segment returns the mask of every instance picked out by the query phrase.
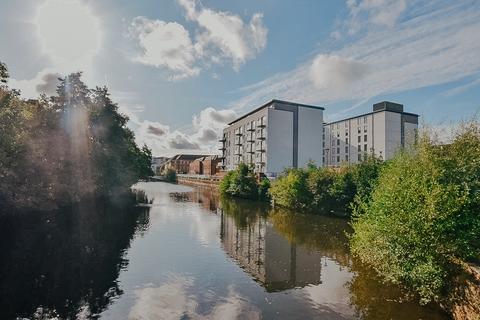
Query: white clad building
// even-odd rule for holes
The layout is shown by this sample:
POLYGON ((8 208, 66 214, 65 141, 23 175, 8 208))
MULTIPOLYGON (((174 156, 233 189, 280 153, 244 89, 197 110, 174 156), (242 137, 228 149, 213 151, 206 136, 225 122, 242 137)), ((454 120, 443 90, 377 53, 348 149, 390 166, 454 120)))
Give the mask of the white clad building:
POLYGON ((385 101, 373 105, 373 112, 354 117, 324 124, 323 135, 324 143, 323 148, 324 164, 327 166, 338 166, 344 163, 353 164, 363 161, 369 154, 373 154, 378 158, 385 160, 392 158, 396 152, 403 148, 407 148, 416 142, 418 127, 418 115, 404 112, 403 105, 391 102, 385 101))
POLYGON ((232 122, 224 129, 221 141, 221 148, 223 160, 222 165, 225 170, 234 170, 240 162, 252 165, 257 173, 263 173, 269 176, 275 176, 286 168, 305 167, 309 161, 313 161, 317 166, 323 166, 323 142, 322 138, 323 128, 323 112, 324 108, 320 107, 278 100, 272 100, 232 122))

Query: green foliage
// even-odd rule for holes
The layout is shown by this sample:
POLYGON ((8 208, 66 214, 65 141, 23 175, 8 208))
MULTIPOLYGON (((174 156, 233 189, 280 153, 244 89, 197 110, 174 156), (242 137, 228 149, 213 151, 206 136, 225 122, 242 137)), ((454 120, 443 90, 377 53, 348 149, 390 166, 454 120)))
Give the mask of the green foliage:
POLYGON ((220 190, 221 194, 236 197, 248 199, 257 199, 259 196, 259 186, 257 183, 256 178, 253 172, 252 168, 245 164, 241 163, 236 170, 231 171, 227 173, 220 183, 220 190))
POLYGON ((270 192, 276 205, 289 208, 298 209, 304 209, 318 213, 323 212, 342 214, 349 213, 355 197, 363 198, 369 195, 375 183, 382 165, 381 161, 372 158, 359 165, 342 167, 335 170, 330 168, 316 167, 309 163, 308 169, 289 169, 273 183, 270 192))
MULTIPOLYGON (((135 182, 150 175, 151 151, 146 147, 140 148, 136 145, 134 134, 126 125, 128 118, 118 113, 118 106, 111 101, 107 88, 89 89, 81 80, 81 73, 75 73, 61 79, 56 96, 48 97, 42 96, 37 100, 22 101, 17 91, 9 89, 6 85, 0 86, 0 176, 2 180, 0 187, 0 203, 5 206, 14 206, 20 208, 43 208, 47 209, 74 202, 91 195, 109 196, 118 191, 127 189, 135 182)), ((0 76, 3 80, 8 74, 4 65, 0 64, 0 76)))
POLYGON ((288 169, 283 176, 273 182, 270 192, 276 205, 289 208, 298 209, 304 209, 309 208, 313 198, 313 196, 308 187, 308 178, 309 172, 302 169, 288 169))
POLYGON ((354 233, 351 239, 352 252, 365 263, 372 266, 385 280, 403 284, 408 288, 419 294, 423 303, 440 299, 444 288, 454 271, 454 260, 478 259, 480 250, 480 216, 477 211, 480 206, 480 128, 478 122, 472 122, 460 130, 452 144, 444 147, 433 146, 427 137, 423 138, 415 153, 402 153, 389 162, 381 172, 377 185, 370 197, 358 199, 354 214, 354 233))
POLYGON ((270 180, 267 178, 265 177, 261 179, 259 184, 258 185, 258 199, 261 200, 267 200, 271 197, 270 196, 269 190, 271 186, 270 180))
POLYGON ((176 183, 177 181, 177 174, 175 170, 173 169, 167 169, 165 175, 165 179, 167 182, 176 183))

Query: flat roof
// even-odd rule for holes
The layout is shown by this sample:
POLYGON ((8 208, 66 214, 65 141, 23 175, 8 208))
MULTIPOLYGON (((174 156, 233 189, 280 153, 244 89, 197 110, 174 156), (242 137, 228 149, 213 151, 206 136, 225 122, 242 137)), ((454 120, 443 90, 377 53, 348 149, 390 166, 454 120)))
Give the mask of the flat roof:
POLYGON ((420 116, 417 114, 405 112, 401 112, 389 110, 376 110, 378 111, 374 111, 363 114, 356 116, 351 117, 344 119, 338 120, 331 122, 324 123, 324 125, 329 125, 338 123, 354 119, 359 118, 365 116, 371 115, 375 113, 384 112, 390 112, 408 115, 418 117, 420 116))
POLYGON ((321 110, 325 110, 325 108, 317 106, 310 105, 298 103, 287 101, 275 99, 272 99, 272 100, 249 112, 236 119, 227 125, 231 125, 249 116, 254 113, 255 113, 268 106, 274 103, 288 104, 288 105, 305 107, 310 108, 318 109, 321 110))

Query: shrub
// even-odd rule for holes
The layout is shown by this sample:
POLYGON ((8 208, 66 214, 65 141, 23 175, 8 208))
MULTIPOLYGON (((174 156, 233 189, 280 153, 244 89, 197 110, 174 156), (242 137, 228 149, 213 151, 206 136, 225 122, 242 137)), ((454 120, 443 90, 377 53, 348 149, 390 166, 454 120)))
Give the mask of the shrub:
POLYGON ((378 183, 370 198, 359 199, 354 212, 354 233, 350 240, 353 253, 366 263, 372 266, 385 280, 404 284, 408 288, 419 294, 422 303, 439 300, 448 278, 454 271, 454 259, 474 259, 479 257, 480 219, 478 212, 480 205, 479 187, 480 181, 480 132, 478 123, 459 132, 452 145, 442 148, 433 146, 427 138, 423 139, 415 153, 402 153, 389 162, 381 171, 378 183))
POLYGON ((257 199, 259 194, 257 182, 254 174, 252 168, 245 164, 241 163, 236 170, 228 172, 226 176, 222 180, 220 186, 220 192, 225 195, 242 198, 251 199, 257 199))
POLYGON ((296 209, 305 209, 310 207, 313 196, 308 187, 308 175, 307 171, 300 169, 288 169, 284 175, 275 180, 271 187, 270 192, 275 204, 284 207, 296 209))
POLYGON ((265 177, 261 179, 259 184, 258 187, 258 199, 261 200, 266 200, 270 199, 270 195, 269 190, 271 186, 270 181, 268 178, 265 177))
POLYGON ((177 174, 175 170, 173 169, 167 169, 166 173, 165 174, 165 180, 168 182, 174 183, 177 182, 177 174))

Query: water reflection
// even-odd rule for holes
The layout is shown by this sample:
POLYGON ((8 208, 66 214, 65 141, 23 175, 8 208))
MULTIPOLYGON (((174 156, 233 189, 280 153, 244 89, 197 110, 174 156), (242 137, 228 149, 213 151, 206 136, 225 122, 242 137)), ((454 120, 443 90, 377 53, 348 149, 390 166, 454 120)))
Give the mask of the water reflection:
POLYGON ((382 284, 373 273, 350 257, 347 235, 350 231, 347 220, 299 214, 284 210, 271 210, 267 204, 224 199, 212 191, 162 183, 141 183, 136 186, 138 200, 144 203, 137 207, 130 202, 114 205, 90 203, 74 209, 50 214, 41 213, 0 218, 0 319, 13 319, 20 317, 39 319, 53 318, 152 319, 357 319, 445 319, 437 307, 422 307, 397 287, 382 284))
POLYGON ((33 212, 28 214, 0 217, 0 319, 13 319, 19 317, 40 319, 56 317, 65 318, 74 318, 78 317, 93 318, 106 308, 112 299, 123 293, 116 280, 120 271, 127 266, 128 262, 123 256, 137 230, 145 230, 144 226, 148 225, 148 212, 143 208, 135 208, 129 200, 116 205, 103 203, 88 202, 72 209, 49 213, 33 212))

